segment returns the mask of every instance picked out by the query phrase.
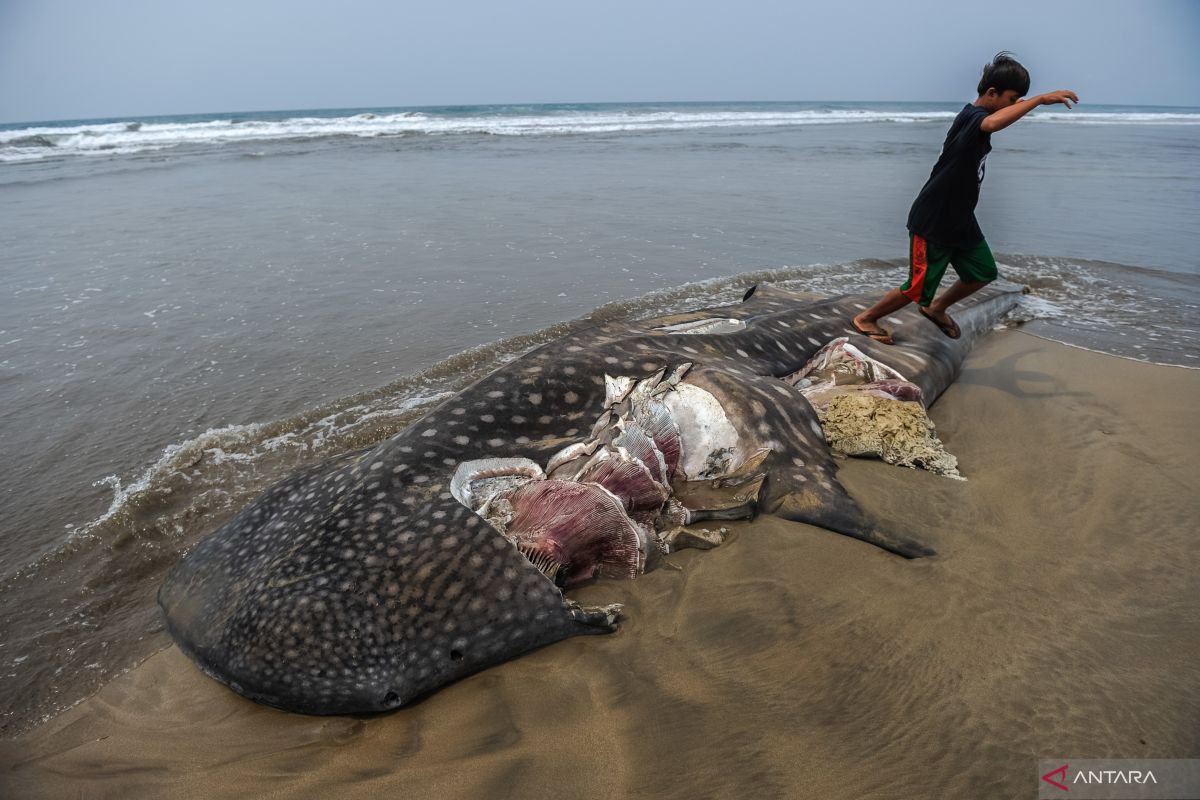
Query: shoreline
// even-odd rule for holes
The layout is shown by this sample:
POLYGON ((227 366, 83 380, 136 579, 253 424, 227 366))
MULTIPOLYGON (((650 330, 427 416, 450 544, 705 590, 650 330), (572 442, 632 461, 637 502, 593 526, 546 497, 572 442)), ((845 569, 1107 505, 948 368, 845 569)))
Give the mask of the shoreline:
POLYGON ((1072 342, 1067 342, 1032 331, 1020 331, 1026 335, 1041 339, 1045 342, 1053 342, 1077 350, 1083 350, 1087 353, 1093 353, 1099 355, 1104 355, 1137 363, 1141 363, 1153 367, 1173 367, 1177 369, 1200 369, 1200 366, 1196 367, 1191 366, 1186 363, 1167 363, 1163 361, 1148 361, 1144 359, 1136 359, 1131 355, 1123 355, 1119 353, 1109 353, 1072 342))
POLYGON ((935 558, 905 562, 845 536, 769 517, 734 525, 732 541, 710 552, 685 551, 636 581, 592 584, 571 595, 584 602, 624 602, 627 614, 616 635, 570 639, 467 678, 408 708, 376 718, 303 717, 253 705, 201 674, 174 646, 154 654, 86 700, 16 739, 0 742, 1 786, 14 796, 373 796, 400 788, 428 797, 518 793, 523 796, 868 796, 1023 795, 1035 788, 1038 757, 1195 757, 1200 754, 1200 558, 1195 539, 1200 481, 1191 463, 1200 435, 1187 421, 1200 389, 1194 367, 1183 370, 1102 354, 1019 331, 1002 331, 982 340, 931 414, 943 443, 961 461, 965 484, 873 461, 843 460, 838 476, 869 513, 940 551, 935 558))

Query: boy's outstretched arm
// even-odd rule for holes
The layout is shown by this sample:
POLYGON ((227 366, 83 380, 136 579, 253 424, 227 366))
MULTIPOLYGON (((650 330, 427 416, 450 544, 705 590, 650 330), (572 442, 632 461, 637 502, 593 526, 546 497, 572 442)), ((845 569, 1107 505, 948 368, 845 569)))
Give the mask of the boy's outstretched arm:
POLYGON ((1015 122, 1038 106, 1062 103, 1069 109, 1073 102, 1077 104, 1079 100, 1077 95, 1071 90, 1059 90, 1054 92, 1047 93, 1023 100, 994 112, 985 118, 980 125, 980 129, 986 133, 992 133, 1004 129, 1015 122))

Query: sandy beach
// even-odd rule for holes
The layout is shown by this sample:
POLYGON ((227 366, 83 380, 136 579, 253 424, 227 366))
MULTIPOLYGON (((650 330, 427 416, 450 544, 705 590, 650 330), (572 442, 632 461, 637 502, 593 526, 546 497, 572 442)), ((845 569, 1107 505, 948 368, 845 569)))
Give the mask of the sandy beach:
POLYGON ((80 705, 18 739, 0 743, 0 795, 13 798, 306 797, 1034 797, 1038 757, 1200 757, 1200 473, 1193 460, 1200 444, 1195 418, 1200 372, 1142 364, 1007 331, 985 338, 932 412, 941 439, 959 459, 966 483, 864 460, 843 461, 839 478, 868 511, 939 551, 935 558, 908 562, 841 535, 769 517, 734 526, 733 540, 713 551, 673 554, 668 565, 633 582, 603 581, 574 593, 581 600, 625 603, 627 617, 613 636, 575 638, 470 677, 397 714, 362 719, 301 717, 254 705, 205 677, 174 647, 160 652, 80 705))

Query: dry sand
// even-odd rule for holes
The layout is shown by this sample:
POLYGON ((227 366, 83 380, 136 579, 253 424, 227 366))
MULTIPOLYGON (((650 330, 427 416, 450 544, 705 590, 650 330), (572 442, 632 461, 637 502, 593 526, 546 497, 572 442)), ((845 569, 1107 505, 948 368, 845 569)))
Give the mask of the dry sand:
POLYGON ((201 675, 175 648, 160 653, 77 707, 18 740, 0 743, 0 794, 6 797, 524 797, 1033 797, 1038 757, 1199 757, 1200 753, 1200 550, 1197 533, 1200 372, 1151 366, 1072 349, 1019 333, 1001 333, 982 343, 932 414, 943 442, 959 459, 966 483, 868 461, 844 461, 840 478, 870 512, 939 549, 937 558, 908 562, 843 536, 767 517, 736 527, 733 541, 713 551, 678 553, 671 564, 634 582, 603 582, 577 593, 585 600, 626 603, 628 616, 615 636, 571 639, 473 676, 406 710, 369 719, 301 717, 256 706, 201 675))

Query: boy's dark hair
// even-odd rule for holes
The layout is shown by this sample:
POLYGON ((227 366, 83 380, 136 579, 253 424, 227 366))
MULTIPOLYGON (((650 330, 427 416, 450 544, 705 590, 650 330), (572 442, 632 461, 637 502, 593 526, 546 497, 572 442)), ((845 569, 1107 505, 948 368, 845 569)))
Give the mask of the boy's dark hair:
POLYGON ((994 57, 991 63, 984 66, 981 79, 977 89, 979 95, 983 95, 989 88, 995 88, 999 94, 1007 90, 1015 90, 1019 96, 1023 96, 1028 92, 1030 85, 1030 76, 1027 70, 1007 51, 1002 51, 994 57))

